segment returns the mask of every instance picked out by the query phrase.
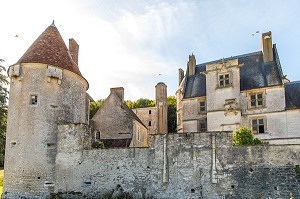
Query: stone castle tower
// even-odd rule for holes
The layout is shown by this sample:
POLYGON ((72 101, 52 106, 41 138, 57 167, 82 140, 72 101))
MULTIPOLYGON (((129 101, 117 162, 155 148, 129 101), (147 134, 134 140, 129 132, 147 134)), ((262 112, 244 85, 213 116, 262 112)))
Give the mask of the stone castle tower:
POLYGON ((78 67, 78 56, 79 46, 74 39, 69 39, 69 50, 66 46, 58 30, 53 22, 36 40, 19 60, 18 62, 10 67, 8 72, 11 79, 7 127, 5 169, 5 180, 3 192, 7 192, 7 194, 15 192, 33 194, 33 195, 54 192, 54 183, 55 157, 57 149, 57 141, 58 125, 62 124, 77 123, 88 123, 88 101, 86 95, 86 91, 88 88, 88 82, 82 75, 78 67))
POLYGON ((167 111, 168 111, 167 98, 167 87, 165 83, 161 82, 160 82, 155 86, 156 88, 156 98, 157 116, 157 122, 158 120, 157 129, 157 133, 160 134, 164 134, 168 132, 167 111))

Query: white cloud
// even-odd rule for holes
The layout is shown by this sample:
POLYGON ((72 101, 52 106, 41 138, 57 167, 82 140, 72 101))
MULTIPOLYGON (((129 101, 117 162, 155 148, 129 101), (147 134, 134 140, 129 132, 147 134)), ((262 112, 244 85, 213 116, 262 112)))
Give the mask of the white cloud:
POLYGON ((6 60, 6 66, 15 63, 32 43, 55 18, 55 23, 66 42, 72 37, 80 44, 79 63, 81 71, 90 84, 89 93, 96 99, 107 97, 110 87, 121 86, 125 87, 126 98, 134 100, 141 97, 154 99, 154 87, 158 81, 164 81, 168 86, 170 96, 175 94, 177 86, 177 70, 180 66, 185 69, 188 55, 194 52, 198 63, 260 50, 260 35, 250 35, 257 30, 261 32, 271 30, 273 31, 273 40, 277 45, 285 72, 295 80, 299 79, 300 71, 296 69, 296 58, 300 52, 297 38, 300 33, 297 23, 300 17, 298 12, 299 2, 295 0, 283 3, 279 1, 243 1, 239 2, 226 0, 214 1, 186 1, 178 0, 170 1, 155 0, 151 1, 131 0, 126 1, 92 0, 87 1, 73 0, 60 1, 56 0, 49 1, 27 0, 1 0, 0 4, 1 10, 0 14, 2 31, 0 31, 0 57, 6 60), (16 33, 19 37, 15 37, 16 33))

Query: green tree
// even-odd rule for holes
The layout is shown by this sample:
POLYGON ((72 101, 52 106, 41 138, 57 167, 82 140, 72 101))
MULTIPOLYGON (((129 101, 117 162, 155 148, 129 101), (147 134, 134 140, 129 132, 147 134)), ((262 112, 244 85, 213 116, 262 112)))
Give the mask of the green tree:
POLYGON ((167 100, 168 108, 168 131, 169 133, 173 133, 176 132, 177 128, 177 121, 176 106, 177 100, 176 102, 176 97, 174 96, 168 96, 167 100))
POLYGON ((263 142, 257 138, 254 138, 252 131, 246 128, 247 127, 242 127, 237 130, 237 131, 233 133, 233 144, 236 145, 253 145, 260 144, 263 142))
POLYGON ((101 99, 95 102, 91 102, 90 105, 90 119, 94 118, 93 117, 101 106, 102 106, 104 101, 106 100, 103 99, 101 99))
POLYGON ((155 106, 155 102, 154 100, 150 100, 145 98, 141 98, 137 100, 138 101, 133 102, 132 107, 129 108, 142 108, 149 107, 153 107, 155 106))
POLYGON ((6 71, 5 67, 1 65, 4 61, 3 59, 0 59, 0 166, 3 166, 4 164, 5 143, 6 131, 7 112, 7 106, 8 92, 5 86, 6 84, 7 86, 8 82, 7 78, 4 74, 6 71))

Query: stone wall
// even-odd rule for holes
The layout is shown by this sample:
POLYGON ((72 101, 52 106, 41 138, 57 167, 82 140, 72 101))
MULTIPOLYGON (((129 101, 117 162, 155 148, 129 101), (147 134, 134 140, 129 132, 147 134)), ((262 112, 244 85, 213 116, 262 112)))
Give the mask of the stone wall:
POLYGON ((267 145, 243 147, 232 147, 232 133, 219 132, 217 133, 189 133, 158 135, 150 136, 150 148, 139 148, 87 150, 60 151, 56 157, 56 172, 55 192, 67 192, 76 191, 88 195, 94 195, 121 190, 132 193, 136 198, 152 197, 157 198, 257 198, 288 198, 292 191, 294 198, 299 198, 300 178, 295 171, 295 166, 300 164, 300 145, 267 145))

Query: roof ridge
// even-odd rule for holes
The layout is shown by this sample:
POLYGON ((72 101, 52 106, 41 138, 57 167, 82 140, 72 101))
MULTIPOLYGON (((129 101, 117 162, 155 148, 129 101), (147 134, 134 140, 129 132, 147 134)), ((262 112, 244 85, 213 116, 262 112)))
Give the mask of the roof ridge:
MULTIPOLYGON (((248 53, 240 55, 228 57, 223 59, 225 60, 224 61, 232 60, 233 59, 240 58, 244 57, 258 54, 262 53, 262 51, 255 51, 257 52, 248 53)), ((223 60, 221 59, 223 58, 212 61, 201 63, 196 65, 196 67, 199 66, 201 66, 214 63, 223 60)))

